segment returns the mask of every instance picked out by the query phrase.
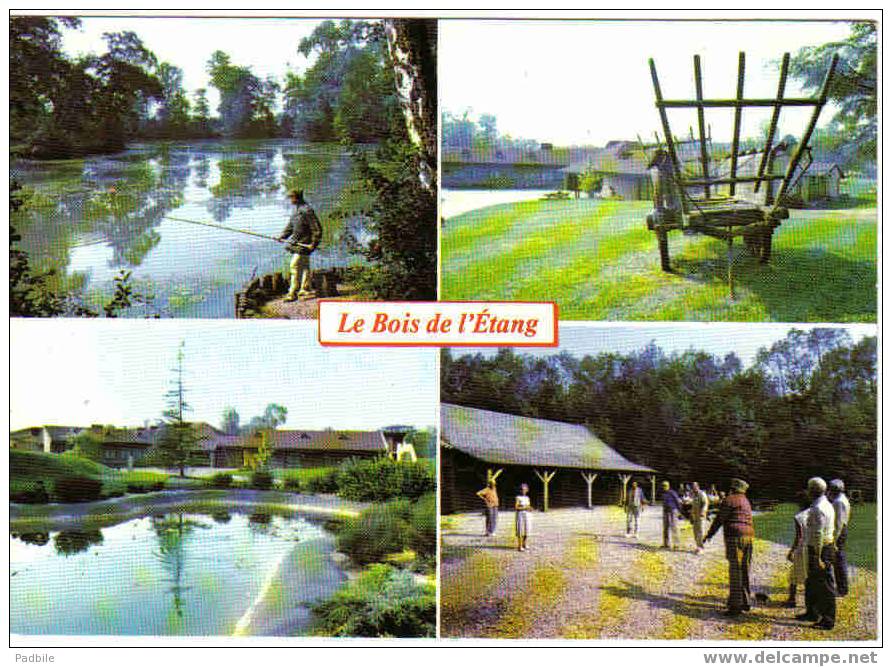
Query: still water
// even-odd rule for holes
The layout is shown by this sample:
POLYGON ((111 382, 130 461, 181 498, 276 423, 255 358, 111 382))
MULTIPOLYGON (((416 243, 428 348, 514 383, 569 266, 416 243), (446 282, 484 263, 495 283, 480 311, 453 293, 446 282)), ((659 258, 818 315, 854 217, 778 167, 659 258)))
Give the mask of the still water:
POLYGON ((56 271, 53 280, 82 294, 91 306, 107 302, 114 289, 114 279, 121 269, 131 271, 135 291, 150 298, 148 303, 135 305, 124 315, 175 317, 234 317, 233 296, 252 276, 286 268, 290 256, 274 241, 192 224, 174 218, 207 222, 278 237, 293 209, 285 194, 293 187, 301 187, 323 223, 324 239, 313 259, 315 267, 344 266, 361 261, 351 250, 351 238, 362 243, 369 240, 359 210, 368 200, 358 182, 351 158, 340 146, 329 144, 303 144, 290 140, 218 141, 136 145, 118 155, 49 162, 21 161, 11 164, 11 176, 26 188, 27 207, 11 217, 23 240, 19 244, 37 268, 56 271))
POLYGON ((333 538, 317 524, 302 518, 260 514, 166 514, 131 520, 112 527, 45 532, 13 533, 10 537, 10 632, 25 634, 140 635, 299 635, 308 633, 312 618, 306 603, 329 596, 346 578, 332 559, 333 538))

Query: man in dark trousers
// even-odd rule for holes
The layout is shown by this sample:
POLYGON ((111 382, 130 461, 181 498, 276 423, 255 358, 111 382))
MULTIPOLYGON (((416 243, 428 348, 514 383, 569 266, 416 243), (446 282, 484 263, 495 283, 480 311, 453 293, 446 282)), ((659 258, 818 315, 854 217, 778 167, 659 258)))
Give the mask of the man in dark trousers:
POLYGON ((485 502, 485 536, 490 537, 495 534, 497 527, 499 504, 499 500, 496 487, 496 481, 491 479, 485 488, 476 493, 485 502))
POLYGON ((835 556, 834 565, 834 574, 837 593, 840 597, 847 595, 849 589, 848 582, 848 566, 845 548, 851 511, 850 503, 845 493, 844 481, 835 478, 828 483, 828 497, 834 509, 835 516, 834 533, 835 556))
POLYGON ((313 209, 304 199, 303 190, 298 189, 290 191, 289 198, 296 208, 279 238, 280 242, 288 238, 287 248, 292 254, 292 259, 290 265, 290 289, 284 301, 293 301, 312 297, 310 265, 310 256, 316 249, 321 241, 322 235, 321 225, 313 209))
POLYGON ((729 565, 729 595, 726 609, 723 613, 728 616, 737 616, 750 609, 750 575, 754 534, 751 506, 745 494, 748 488, 748 483, 740 479, 732 479, 729 494, 721 501, 718 511, 705 538, 708 542, 722 527, 726 554, 729 565))
POLYGON ((835 511, 825 494, 828 485, 822 478, 815 477, 808 480, 807 490, 809 497, 812 501, 806 522, 805 542, 808 553, 808 573, 805 586, 806 612, 795 617, 799 620, 815 622, 812 627, 820 629, 829 630, 835 626, 836 614, 836 589, 833 570, 834 556, 834 539, 835 511))
POLYGON ((682 507, 682 500, 676 491, 672 489, 668 481, 662 482, 663 498, 663 548, 667 549, 678 550, 680 542, 679 525, 680 515, 682 507))

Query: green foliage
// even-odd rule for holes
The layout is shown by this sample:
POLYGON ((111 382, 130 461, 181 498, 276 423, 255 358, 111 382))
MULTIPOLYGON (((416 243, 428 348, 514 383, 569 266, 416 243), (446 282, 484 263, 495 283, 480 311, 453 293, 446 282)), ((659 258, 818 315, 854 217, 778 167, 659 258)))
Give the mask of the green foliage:
POLYGON ((184 346, 182 342, 177 352, 177 365, 174 371, 174 380, 172 389, 166 392, 167 406, 164 412, 165 424, 160 440, 153 453, 165 466, 178 468, 180 477, 185 477, 185 467, 190 464, 198 450, 199 437, 196 433, 193 425, 185 420, 185 413, 191 409, 185 399, 186 389, 183 378, 184 346))
POLYGON ((414 463, 405 461, 399 463, 387 457, 372 459, 354 459, 346 461, 340 468, 337 475, 337 491, 340 496, 350 500, 367 501, 380 501, 395 497, 416 498, 435 489, 435 477, 431 466, 422 460, 414 463))
POLYGON ((762 349, 748 369, 732 351, 722 357, 693 349, 668 355, 653 343, 632 353, 576 357, 566 353, 546 358, 520 355, 505 349, 490 357, 466 355, 455 359, 445 350, 442 356, 442 399, 447 402, 531 417, 588 425, 595 434, 631 460, 668 473, 673 481, 697 481, 725 485, 734 475, 749 480, 753 498, 793 498, 809 476, 839 477, 871 499, 877 489, 877 338, 867 336, 854 343, 844 329, 818 328, 808 331, 791 330, 786 337, 762 349))
POLYGON ((128 493, 145 493, 163 490, 166 485, 167 475, 161 473, 157 473, 144 471, 125 471, 121 473, 121 479, 128 493))
POLYGON ((375 564, 366 569, 357 580, 346 585, 326 601, 313 605, 312 610, 322 634, 347 637, 435 637, 436 609, 435 587, 431 584, 417 584, 411 574, 383 564, 375 564))
POLYGON ((435 191, 424 186, 420 177, 422 161, 420 153, 404 138, 381 142, 372 156, 356 147, 352 147, 352 155, 362 178, 375 196, 369 211, 370 222, 368 228, 376 238, 369 245, 361 249, 368 263, 358 271, 356 283, 360 290, 382 300, 430 300, 436 298, 437 232, 436 215, 437 207, 435 191))
POLYGON ((587 193, 592 198, 596 192, 600 191, 603 181, 603 177, 599 174, 591 170, 585 170, 582 174, 579 180, 579 190, 587 193))
POLYGON ((53 489, 55 498, 64 503, 88 502, 97 500, 102 497, 102 484, 101 480, 85 476, 78 476, 72 475, 59 478, 55 481, 53 489))
POLYGON ((872 161, 876 160, 877 142, 877 25, 872 22, 851 22, 851 34, 845 39, 813 47, 803 47, 791 60, 790 74, 801 82, 804 88, 814 93, 820 89, 832 55, 839 54, 839 61, 834 78, 831 84, 829 98, 838 109, 833 119, 834 130, 847 143, 857 148, 858 155, 872 161))
POLYGON ((417 558, 429 558, 434 556, 436 547, 436 499, 432 492, 413 502, 403 498, 376 505, 362 512, 359 517, 347 520, 338 532, 338 549, 349 556, 355 562, 362 565, 382 561, 390 555, 412 550, 417 558))
POLYGON ((210 478, 209 483, 212 488, 226 489, 231 487, 233 484, 233 476, 229 473, 216 473, 210 478))
POLYGON ((33 504, 44 504, 49 502, 49 494, 45 484, 42 480, 33 481, 31 480, 10 480, 10 491, 9 500, 14 503, 33 504))
POLYGON ((318 469, 311 469, 299 472, 308 474, 304 479, 303 485, 308 493, 336 493, 338 490, 338 468, 322 468, 318 469))
POLYGON ((256 489, 267 490, 271 489, 273 486, 273 478, 270 472, 263 470, 257 470, 252 473, 251 478, 251 486, 256 489))

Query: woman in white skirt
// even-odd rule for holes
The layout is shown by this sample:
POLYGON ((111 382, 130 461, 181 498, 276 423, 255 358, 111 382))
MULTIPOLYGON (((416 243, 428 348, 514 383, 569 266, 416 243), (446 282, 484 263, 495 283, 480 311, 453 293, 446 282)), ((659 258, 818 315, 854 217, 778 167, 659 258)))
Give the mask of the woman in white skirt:
POLYGON ((528 495, 529 489, 528 484, 522 483, 520 489, 520 493, 515 500, 515 530, 519 551, 527 551, 526 543, 530 530, 530 513, 532 509, 530 499, 528 495))

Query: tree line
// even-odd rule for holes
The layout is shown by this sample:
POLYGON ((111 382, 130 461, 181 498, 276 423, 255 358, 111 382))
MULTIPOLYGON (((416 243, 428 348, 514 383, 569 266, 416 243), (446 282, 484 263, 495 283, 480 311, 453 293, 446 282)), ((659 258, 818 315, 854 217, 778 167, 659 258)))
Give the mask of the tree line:
POLYGON ((720 356, 692 349, 682 353, 667 353, 653 343, 629 354, 607 353, 577 357, 565 352, 547 357, 524 356, 505 348, 489 358, 479 354, 454 357, 447 348, 442 354, 442 401, 530 417, 582 424, 628 459, 653 468, 669 480, 726 484, 734 476, 749 480, 755 497, 793 498, 810 476, 839 477, 869 498, 875 497, 877 482, 877 337, 864 337, 856 343, 844 329, 818 328, 807 331, 792 329, 786 337, 761 350, 747 368, 734 352, 720 356))
POLYGON ((304 74, 289 70, 282 78, 257 76, 249 67, 235 63, 223 49, 212 52, 205 66, 211 86, 217 90, 221 102, 212 114, 206 88, 188 92, 183 85, 183 70, 174 63, 161 62, 133 31, 104 33, 105 53, 71 57, 62 50, 62 30, 79 28, 81 20, 71 17, 19 16, 10 18, 10 130, 12 142, 25 155, 38 159, 59 159, 122 151, 128 141, 141 139, 258 138, 293 137, 308 141, 336 141, 346 138, 359 143, 375 143, 388 136, 392 124, 400 122, 400 111, 391 71, 387 68, 380 23, 360 21, 326 21, 296 45, 296 52, 308 58, 315 51, 319 57, 304 74))

